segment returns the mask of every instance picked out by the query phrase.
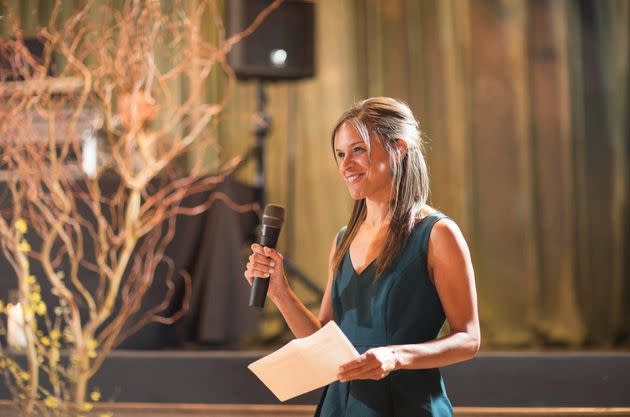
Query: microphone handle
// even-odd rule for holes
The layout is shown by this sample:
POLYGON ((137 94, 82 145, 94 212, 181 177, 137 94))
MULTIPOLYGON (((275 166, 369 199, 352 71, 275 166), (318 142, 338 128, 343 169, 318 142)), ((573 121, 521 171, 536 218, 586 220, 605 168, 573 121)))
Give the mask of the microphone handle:
MULTIPOLYGON (((250 292, 249 306, 252 307, 264 308, 270 278, 253 277, 252 286, 250 292)), ((268 247, 275 249, 280 232, 280 228, 272 227, 263 224, 259 244, 268 247)))

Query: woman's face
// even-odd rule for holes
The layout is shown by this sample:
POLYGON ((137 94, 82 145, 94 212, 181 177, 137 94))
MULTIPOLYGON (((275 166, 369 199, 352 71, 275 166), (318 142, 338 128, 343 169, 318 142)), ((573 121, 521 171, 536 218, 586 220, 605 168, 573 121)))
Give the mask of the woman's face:
POLYGON ((372 138, 370 153, 368 147, 356 130, 349 123, 345 123, 338 129, 335 139, 335 150, 339 171, 347 186, 351 197, 355 200, 366 198, 383 201, 390 200, 392 177, 390 167, 389 155, 376 138, 372 138))

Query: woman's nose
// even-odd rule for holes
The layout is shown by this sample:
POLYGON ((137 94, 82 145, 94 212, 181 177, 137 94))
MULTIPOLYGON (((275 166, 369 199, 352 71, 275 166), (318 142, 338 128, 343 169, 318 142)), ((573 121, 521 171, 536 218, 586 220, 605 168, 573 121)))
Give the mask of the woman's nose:
POLYGON ((348 156, 344 156, 341 160, 339 166, 342 171, 351 166, 352 164, 352 158, 348 156))

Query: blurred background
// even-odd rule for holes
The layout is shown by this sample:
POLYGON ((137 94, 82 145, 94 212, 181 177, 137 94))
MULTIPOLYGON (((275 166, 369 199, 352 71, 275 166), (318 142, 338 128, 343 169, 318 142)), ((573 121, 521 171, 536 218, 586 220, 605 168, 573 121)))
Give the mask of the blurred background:
MULTIPOLYGON (((431 174, 430 204, 458 222, 471 248, 476 274, 484 350, 628 349, 630 345, 630 125, 630 2, 621 0, 321 0, 315 3, 315 69, 313 78, 266 83, 266 110, 272 120, 264 157, 266 201, 287 206, 287 217, 278 246, 306 276, 323 288, 326 278, 326 264, 332 240, 349 216, 352 203, 337 172, 330 145, 330 133, 341 113, 356 101, 372 96, 392 96, 408 102, 422 127, 431 174)), ((257 81, 238 81, 219 124, 213 126, 219 146, 204 157, 209 167, 217 167, 254 146, 252 127, 257 109, 257 81)), ((20 0, 16 5, 25 30, 45 24, 52 9, 49 0, 20 0)), ((282 329, 270 306, 253 343, 249 333, 235 346, 248 347, 267 336, 271 341, 282 329)), ((257 167, 251 162, 237 172, 236 183, 253 184, 257 167)), ((207 99, 223 94, 225 83, 218 77, 205 84, 207 99)), ((317 309, 317 296, 295 280, 297 291, 317 309)), ((209 21, 204 23, 202 36, 211 39, 217 36, 215 25, 209 21)), ((68 11, 85 2, 65 0, 68 11)), ((11 29, 2 25, 3 35, 11 29)), ((185 3, 194 8, 195 0, 185 3)))

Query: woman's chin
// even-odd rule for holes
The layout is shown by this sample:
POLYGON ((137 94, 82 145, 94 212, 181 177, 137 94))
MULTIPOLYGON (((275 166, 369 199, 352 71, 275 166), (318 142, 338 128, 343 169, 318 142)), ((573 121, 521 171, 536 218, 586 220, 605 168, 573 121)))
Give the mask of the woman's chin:
POLYGON ((360 200, 365 198, 365 196, 361 191, 357 190, 351 190, 350 188, 349 192, 351 199, 357 201, 355 200, 360 200))

